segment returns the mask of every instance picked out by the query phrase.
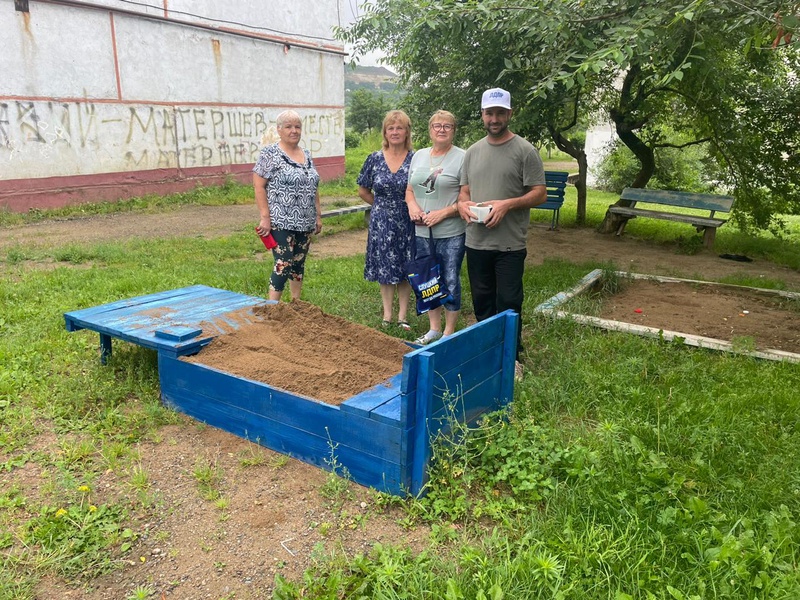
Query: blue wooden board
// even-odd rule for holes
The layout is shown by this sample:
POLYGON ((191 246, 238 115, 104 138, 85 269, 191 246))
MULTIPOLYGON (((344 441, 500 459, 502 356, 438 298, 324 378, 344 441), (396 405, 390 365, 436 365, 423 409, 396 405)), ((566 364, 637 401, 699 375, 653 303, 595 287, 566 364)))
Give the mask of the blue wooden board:
POLYGON ((90 308, 65 313, 66 329, 70 331, 86 329, 98 332, 103 336, 117 338, 174 356, 194 354, 218 335, 240 326, 239 322, 230 318, 226 314, 270 302, 264 299, 201 285, 196 285, 118 301, 90 308), (190 333, 198 330, 203 333, 190 333))
POLYGON ((727 213, 731 211, 734 200, 733 196, 664 190, 635 188, 624 188, 620 196, 622 200, 679 207, 685 208, 727 213))

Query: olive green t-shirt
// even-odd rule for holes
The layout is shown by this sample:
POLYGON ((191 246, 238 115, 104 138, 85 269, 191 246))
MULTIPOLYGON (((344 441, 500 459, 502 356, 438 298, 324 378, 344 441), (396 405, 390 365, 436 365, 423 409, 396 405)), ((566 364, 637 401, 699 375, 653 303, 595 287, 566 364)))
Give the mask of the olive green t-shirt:
MULTIPOLYGON (((485 137, 472 145, 466 152, 462 168, 460 184, 470 186, 470 198, 473 202, 491 204, 491 200, 501 200, 523 196, 533 186, 546 185, 543 164, 536 148, 517 134, 509 140, 499 145, 491 145, 485 137)), ((530 215, 530 208, 510 210, 499 225, 489 230, 484 224, 471 223, 467 226, 466 246, 473 249, 484 250, 514 251, 525 249, 530 215)))

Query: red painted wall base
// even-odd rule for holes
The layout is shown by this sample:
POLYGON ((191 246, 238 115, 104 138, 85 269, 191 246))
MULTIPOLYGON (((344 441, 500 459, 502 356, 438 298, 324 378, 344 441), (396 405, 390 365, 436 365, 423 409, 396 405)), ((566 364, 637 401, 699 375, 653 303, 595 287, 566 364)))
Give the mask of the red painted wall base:
MULTIPOLYGON (((23 212, 33 209, 43 210, 94 202, 113 201, 153 194, 163 195, 190 190, 196 187, 221 185, 231 178, 247 185, 252 182, 252 164, 183 169, 165 169, 86 175, 65 176, 10 180, 0 180, 0 210, 23 212)), ((323 181, 335 179, 344 175, 345 167, 345 156, 317 158, 313 161, 323 181)))

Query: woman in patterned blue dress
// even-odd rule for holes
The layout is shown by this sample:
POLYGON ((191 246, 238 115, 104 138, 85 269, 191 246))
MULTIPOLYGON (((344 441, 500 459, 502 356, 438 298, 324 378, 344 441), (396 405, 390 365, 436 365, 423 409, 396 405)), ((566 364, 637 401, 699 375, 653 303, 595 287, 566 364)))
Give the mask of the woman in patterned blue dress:
POLYGON ((411 129, 410 119, 402 110, 392 110, 384 118, 382 130, 383 136, 382 150, 370 154, 364 164, 357 180, 360 198, 372 206, 369 225, 364 276, 367 281, 379 282, 383 308, 382 328, 391 325, 395 291, 398 297, 398 326, 406 330, 411 330, 406 318, 412 289, 405 277, 404 266, 413 258, 414 238, 415 232, 405 199, 409 168, 412 156, 411 129))
POLYGON ((269 287, 269 299, 279 301, 288 280, 292 299, 299 299, 302 287, 305 260, 309 249, 312 233, 320 233, 322 226, 318 186, 320 178, 312 162, 309 151, 299 147, 302 125, 299 114, 288 109, 277 116, 276 127, 280 142, 264 147, 253 169, 253 179, 256 202, 260 213, 260 220, 255 232, 264 237, 271 233, 278 245, 272 248, 274 262, 269 287))

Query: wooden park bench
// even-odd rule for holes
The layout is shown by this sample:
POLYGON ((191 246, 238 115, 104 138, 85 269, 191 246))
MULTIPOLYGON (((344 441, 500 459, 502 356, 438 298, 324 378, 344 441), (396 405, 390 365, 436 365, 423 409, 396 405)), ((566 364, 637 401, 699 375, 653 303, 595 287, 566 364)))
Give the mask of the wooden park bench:
POLYGON ((545 203, 535 206, 536 209, 553 210, 550 229, 553 230, 557 228, 559 220, 560 210, 564 202, 565 190, 567 183, 568 173, 559 171, 545 171, 546 184, 547 190, 547 200, 545 203))
POLYGON ((372 206, 368 204, 360 204, 358 205, 336 208, 321 212, 321 217, 325 218, 360 212, 365 212, 365 217, 368 221, 372 206))
POLYGON ((628 221, 633 218, 642 217, 659 219, 689 224, 694 226, 698 232, 703 231, 703 243, 708 249, 713 247, 717 228, 724 224, 728 220, 715 217, 716 212, 730 213, 735 198, 728 196, 674 191, 633 188, 625 188, 619 198, 632 203, 628 206, 611 205, 608 210, 611 213, 617 236, 621 236, 628 221), (638 202, 670 207, 708 211, 708 215, 698 215, 639 208, 635 206, 638 202))

